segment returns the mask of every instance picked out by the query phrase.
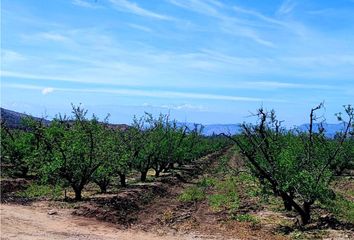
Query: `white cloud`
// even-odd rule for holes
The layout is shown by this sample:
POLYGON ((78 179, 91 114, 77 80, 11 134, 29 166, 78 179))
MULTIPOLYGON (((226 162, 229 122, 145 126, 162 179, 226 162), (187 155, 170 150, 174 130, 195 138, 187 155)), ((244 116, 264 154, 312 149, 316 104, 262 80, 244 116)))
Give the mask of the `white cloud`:
POLYGON ((199 105, 195 105, 187 103, 181 104, 168 104, 158 105, 154 105, 147 103, 143 103, 142 106, 145 107, 159 108, 173 110, 185 110, 202 111, 207 111, 207 109, 205 106, 199 105))
MULTIPOLYGON (((191 99, 214 100, 226 101, 255 102, 285 102, 284 100, 278 99, 259 98, 239 96, 230 95, 214 94, 209 94, 189 92, 184 92, 156 90, 155 91, 149 90, 125 89, 121 88, 117 89, 97 88, 98 89, 88 88, 55 88, 56 91, 68 92, 81 93, 99 93, 119 95, 123 97, 125 96, 134 97, 149 97, 153 98, 174 99, 191 99)), ((44 88, 40 86, 33 85, 19 84, 3 84, 2 87, 14 88, 19 89, 31 89, 29 90, 41 89, 43 94, 51 93, 54 89, 49 88, 44 88), (45 92, 43 93, 44 89, 48 89, 45 92)), ((186 105, 180 105, 179 108, 183 107, 186 108, 192 106, 186 105)))
POLYGON ((170 109, 181 110, 190 110, 205 111, 206 109, 206 107, 199 105, 185 104, 181 104, 179 105, 174 105, 166 106, 170 109))
POLYGON ((223 6, 219 4, 219 6, 214 4, 218 2, 214 2, 213 7, 212 4, 211 4, 206 3, 209 1, 202 0, 204 1, 196 0, 182 0, 184 1, 178 0, 169 0, 170 3, 183 8, 196 12, 206 15, 212 16, 215 17, 222 17, 222 13, 221 15, 218 10, 214 7, 215 5, 219 7, 223 6))
POLYGON ((238 6, 234 6, 233 9, 235 11, 239 13, 245 14, 251 16, 258 18, 258 19, 271 24, 274 24, 282 26, 286 26, 287 25, 283 22, 270 17, 264 15, 257 11, 243 8, 238 6))
POLYGON ((66 42, 70 40, 68 37, 58 33, 44 32, 46 33, 42 33, 38 35, 40 37, 46 40, 48 40, 58 42, 66 42))
MULTIPOLYGON (((260 53, 244 54, 239 50, 240 54, 228 47, 211 46, 207 49, 202 46, 187 51, 178 49, 168 51, 155 46, 131 43, 128 47, 104 31, 93 29, 70 29, 55 31, 47 31, 55 36, 60 35, 68 36, 73 41, 69 46, 63 45, 64 50, 60 49, 48 53, 38 40, 31 42, 38 51, 24 56, 12 53, 8 55, 15 59, 26 59, 12 64, 5 60, 2 69, 1 76, 12 78, 76 82, 85 83, 95 83, 101 85, 127 86, 172 87, 190 88, 194 87, 223 89, 226 84, 237 86, 246 86, 250 89, 257 86, 243 85, 244 79, 275 79, 271 76, 280 77, 289 77, 294 78, 303 77, 327 80, 333 78, 352 79, 354 59, 350 52, 344 55, 340 52, 331 54, 320 53, 316 50, 312 51, 305 47, 303 51, 276 52, 268 57, 260 53), (233 75, 235 80, 226 79, 233 75)), ((235 34, 237 26, 230 25, 230 34, 235 34)), ((274 85, 265 85, 263 89, 275 89, 274 85)), ((262 43, 271 46, 271 42, 262 43)), ((255 41, 260 36, 254 35, 255 41)), ((35 37, 40 34, 31 34, 35 37)), ((252 35, 258 33, 248 32, 252 35)), ((285 49, 280 46, 279 50, 285 49)))
POLYGON ((253 29, 244 27, 235 27, 231 25, 227 26, 224 26, 223 29, 226 32, 231 35, 237 36, 240 37, 245 37, 250 39, 257 43, 267 47, 271 47, 274 48, 275 46, 272 42, 264 39, 253 29))
POLYGON ((115 8, 121 11, 125 11, 138 15, 142 16, 147 17, 153 18, 161 20, 171 20, 174 19, 170 17, 165 15, 159 14, 155 12, 145 9, 141 7, 137 4, 129 1, 127 0, 109 0, 113 5, 115 8))
POLYGON ((16 62, 21 61, 26 59, 26 57, 21 54, 17 52, 12 50, 2 49, 1 52, 1 59, 2 61, 11 62, 16 62))
POLYGON ((53 92, 54 90, 54 88, 48 87, 44 88, 43 88, 41 92, 42 92, 43 95, 46 95, 53 92))
MULTIPOLYGON (((100 7, 96 4, 94 4, 94 0, 91 0, 91 2, 83 0, 74 0, 71 2, 75 5, 82 7, 94 9, 94 8, 98 8, 100 7)), ((97 4, 97 1, 96 2, 97 4)))
POLYGON ((284 0, 280 7, 279 8, 277 12, 278 14, 283 15, 288 14, 293 11, 294 7, 295 8, 297 4, 294 0, 284 0))
MULTIPOLYGON (((170 3, 176 6, 208 16, 210 16, 220 20, 220 30, 228 34, 239 37, 243 37, 248 38, 261 45, 268 47, 274 47, 274 44, 268 40, 263 39, 255 28, 250 25, 255 25, 249 21, 242 18, 228 15, 224 12, 220 11, 223 5, 217 3, 219 2, 213 1, 189 0, 185 1, 179 0, 169 0, 170 3)), ((268 22, 272 21, 274 25, 275 20, 268 19, 268 18, 256 12, 247 10, 240 8, 235 7, 234 10, 253 15, 268 21, 268 22)))
POLYGON ((152 29, 141 25, 133 24, 129 24, 127 25, 133 28, 147 32, 152 32, 152 29))

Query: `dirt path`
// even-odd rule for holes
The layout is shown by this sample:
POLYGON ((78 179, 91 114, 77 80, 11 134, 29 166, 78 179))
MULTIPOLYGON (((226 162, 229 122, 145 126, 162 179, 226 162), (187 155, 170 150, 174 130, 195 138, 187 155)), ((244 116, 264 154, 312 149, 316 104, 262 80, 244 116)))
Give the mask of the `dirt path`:
POLYGON ((173 240, 182 239, 202 239, 199 237, 187 235, 181 236, 159 236, 151 233, 117 229, 114 225, 101 222, 91 219, 80 217, 75 217, 70 214, 71 211, 67 209, 56 209, 57 214, 53 215, 48 214, 48 209, 36 206, 26 206, 7 204, 0 204, 1 214, 1 239, 33 240, 52 239, 50 240, 72 239, 79 240, 83 239, 88 240, 109 240, 113 239, 126 240, 136 239, 147 240, 165 240, 169 239, 173 240))

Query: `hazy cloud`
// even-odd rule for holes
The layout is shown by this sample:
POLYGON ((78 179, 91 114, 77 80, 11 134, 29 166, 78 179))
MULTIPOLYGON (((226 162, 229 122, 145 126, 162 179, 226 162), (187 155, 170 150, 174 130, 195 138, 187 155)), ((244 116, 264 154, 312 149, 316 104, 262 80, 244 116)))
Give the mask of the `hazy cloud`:
POLYGON ((87 1, 89 0, 72 0, 72 2, 73 4, 81 7, 90 8, 92 9, 99 8, 99 4, 98 6, 97 3, 98 1, 93 0, 87 1))
POLYGON ((147 32, 151 32, 153 31, 152 29, 141 25, 133 24, 128 24, 128 26, 129 26, 136 29, 147 32))
POLYGON ((66 36, 62 34, 57 33, 45 32, 43 33, 38 34, 38 37, 43 38, 43 39, 57 42, 66 42, 70 40, 71 39, 66 36))
MULTIPOLYGON (((286 102, 281 99, 259 98, 240 96, 231 95, 215 94, 211 94, 188 92, 169 91, 157 90, 129 89, 125 89, 121 88, 117 89, 99 88, 55 88, 56 91, 70 92, 81 93, 98 93, 111 94, 123 96, 138 97, 149 97, 153 98, 176 99, 189 99, 212 100, 230 101, 251 102, 286 102)), ((20 89, 31 89, 29 90, 41 89, 43 94, 47 94, 52 92, 55 90, 52 88, 44 88, 40 86, 23 84, 3 84, 3 87, 15 88, 20 89)), ((184 107, 188 107, 188 105, 184 105, 184 107)))
POLYGON ((295 8, 297 4, 294 0, 284 0, 282 4, 280 6, 277 12, 278 14, 283 15, 288 14, 293 11, 294 7, 295 8))
POLYGON ((156 18, 154 19, 165 20, 172 20, 172 18, 168 16, 164 15, 145 9, 141 7, 137 4, 133 2, 131 2, 127 0, 109 0, 117 10, 130 12, 131 13, 145 17, 156 18))
POLYGON ((50 87, 45 87, 47 88, 43 88, 41 92, 42 92, 43 95, 46 95, 53 92, 54 90, 54 88, 50 87))
POLYGON ((16 62, 21 61, 26 59, 27 58, 23 55, 15 51, 4 49, 1 50, 1 55, 2 61, 9 62, 16 62))

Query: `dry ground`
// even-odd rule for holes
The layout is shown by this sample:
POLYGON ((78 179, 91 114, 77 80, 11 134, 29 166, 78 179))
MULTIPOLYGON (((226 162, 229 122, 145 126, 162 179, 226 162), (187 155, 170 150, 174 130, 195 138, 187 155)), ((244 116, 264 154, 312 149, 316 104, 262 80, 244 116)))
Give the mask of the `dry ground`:
MULTIPOLYGON (((201 237, 190 235, 180 235, 176 236, 168 235, 160 236, 152 233, 133 230, 123 230, 119 229, 113 224, 103 222, 88 218, 73 216, 70 209, 53 209, 48 207, 44 201, 31 206, 27 206, 8 204, 1 204, 1 239, 32 240, 60 240, 64 239, 87 240, 109 240, 113 239, 126 240, 138 239, 145 240, 178 240, 201 239, 201 237), (56 214, 52 215, 47 213, 55 210, 56 214)), ((203 239, 207 239, 205 236, 203 239)))

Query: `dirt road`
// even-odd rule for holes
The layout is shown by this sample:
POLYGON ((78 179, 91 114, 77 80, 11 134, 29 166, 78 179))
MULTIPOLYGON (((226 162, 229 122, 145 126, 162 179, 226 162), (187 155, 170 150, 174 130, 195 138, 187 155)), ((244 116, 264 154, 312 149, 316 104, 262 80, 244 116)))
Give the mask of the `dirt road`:
POLYGON ((49 209, 36 206, 26 206, 6 204, 0 204, 1 214, 1 239, 32 240, 40 240, 44 239, 59 240, 65 239, 86 240, 109 240, 113 239, 126 240, 138 239, 145 240, 165 240, 169 239, 174 240, 180 239, 184 240, 191 239, 202 239, 199 237, 187 235, 180 236, 160 236, 145 232, 140 232, 129 230, 122 230, 118 229, 113 225, 86 218, 72 216, 70 213, 71 211, 67 209, 54 209, 57 213, 53 215, 48 214, 49 209))

